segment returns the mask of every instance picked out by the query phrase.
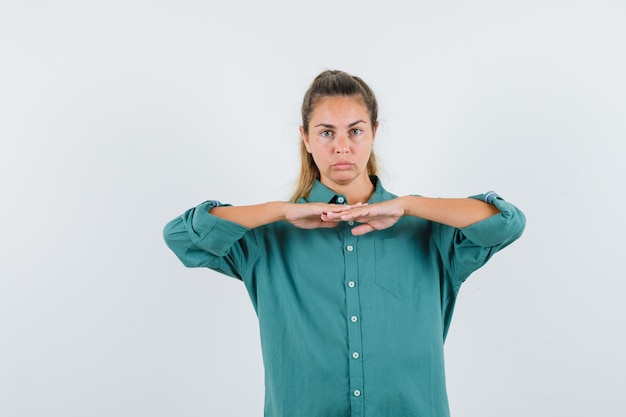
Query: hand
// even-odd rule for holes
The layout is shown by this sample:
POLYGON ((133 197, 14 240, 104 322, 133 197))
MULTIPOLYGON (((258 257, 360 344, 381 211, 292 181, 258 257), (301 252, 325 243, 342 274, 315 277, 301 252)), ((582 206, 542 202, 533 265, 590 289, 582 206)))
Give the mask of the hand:
POLYGON ((329 214, 338 214, 350 210, 351 206, 335 204, 314 203, 292 204, 288 203, 284 211, 285 220, 297 227, 305 229, 326 228, 336 227, 341 219, 332 220, 326 217, 329 214))
POLYGON ((330 222, 345 221, 354 221, 363 223, 352 229, 352 234, 356 236, 362 235, 377 230, 384 230, 396 224, 400 218, 404 216, 405 210, 399 197, 385 202, 372 204, 361 204, 350 206, 350 209, 340 212, 329 212, 322 216, 322 220, 330 222))

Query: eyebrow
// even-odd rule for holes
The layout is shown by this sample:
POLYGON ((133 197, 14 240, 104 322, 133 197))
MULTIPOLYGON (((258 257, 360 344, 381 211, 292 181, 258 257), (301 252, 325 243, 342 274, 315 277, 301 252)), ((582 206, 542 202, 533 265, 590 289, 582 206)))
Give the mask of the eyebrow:
MULTIPOLYGON (((356 121, 351 123, 346 127, 350 128, 360 123, 366 123, 366 122, 362 120, 358 120, 356 121)), ((321 126, 327 128, 335 128, 335 126, 334 125, 321 123, 313 127, 317 127, 321 126)))

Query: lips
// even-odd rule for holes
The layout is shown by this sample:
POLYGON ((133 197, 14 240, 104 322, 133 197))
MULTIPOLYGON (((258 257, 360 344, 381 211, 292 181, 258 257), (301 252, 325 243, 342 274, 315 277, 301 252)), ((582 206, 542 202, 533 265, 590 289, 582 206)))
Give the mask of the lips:
POLYGON ((332 165, 334 169, 341 170, 345 170, 350 169, 355 165, 347 161, 338 161, 332 165))

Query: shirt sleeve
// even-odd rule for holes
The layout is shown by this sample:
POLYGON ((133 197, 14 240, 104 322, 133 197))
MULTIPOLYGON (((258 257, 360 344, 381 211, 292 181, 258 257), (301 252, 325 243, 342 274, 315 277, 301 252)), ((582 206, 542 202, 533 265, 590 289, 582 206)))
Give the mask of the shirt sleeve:
POLYGON ((494 192, 469 197, 475 199, 482 200, 494 205, 501 212, 482 221, 461 229, 464 235, 473 242, 484 247, 497 247, 501 249, 518 239, 522 235, 526 222, 524 214, 516 207, 512 204, 506 201, 494 192))
POLYGON ((526 221, 524 214, 516 207, 493 192, 469 197, 477 199, 491 203, 498 208, 500 212, 486 219, 466 227, 459 229, 439 224, 435 229, 435 241, 454 288, 456 292, 464 280, 473 272, 485 264, 495 253, 514 242, 522 235, 526 221))
POLYGON ((235 223, 210 214, 210 209, 216 205, 216 201, 206 201, 196 207, 192 208, 166 224, 163 233, 166 244, 187 267, 206 267, 235 278, 241 279, 251 252, 255 252, 256 245, 253 233, 248 233, 250 229, 235 223))
POLYGON ((434 224, 433 240, 437 248, 441 262, 445 270, 441 278, 442 292, 442 317, 444 324, 444 331, 443 336, 445 340, 450 324, 457 294, 462 284, 470 274, 481 267, 497 252, 510 244, 520 237, 525 227, 525 216, 520 210, 491 191, 490 193, 469 197, 485 201, 496 206, 500 212, 486 219, 464 228, 458 229, 438 223, 434 224))

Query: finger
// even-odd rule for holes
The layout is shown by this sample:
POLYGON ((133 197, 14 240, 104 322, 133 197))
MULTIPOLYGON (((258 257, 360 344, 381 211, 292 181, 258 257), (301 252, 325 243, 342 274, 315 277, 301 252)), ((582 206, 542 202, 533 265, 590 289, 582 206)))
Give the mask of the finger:
POLYGON ((368 224, 362 224, 358 226, 353 228, 351 232, 355 236, 360 236, 373 231, 377 229, 374 228, 368 224))
POLYGON ((334 218, 323 213, 321 216, 321 220, 324 222, 331 222, 338 223, 342 220, 341 219, 336 217, 334 218))
POLYGON ((327 210, 323 210, 326 212, 331 213, 338 213, 347 211, 352 209, 353 206, 347 205, 329 205, 327 210))
POLYGON ((341 220, 341 216, 342 212, 329 211, 321 214, 323 215, 321 216, 325 216, 329 219, 337 220, 337 221, 341 220))
POLYGON ((371 212, 372 211, 367 208, 364 209, 362 208, 358 209, 354 209, 349 212, 345 213, 341 213, 340 218, 345 221, 353 220, 360 221, 370 217, 371 216, 371 212))

